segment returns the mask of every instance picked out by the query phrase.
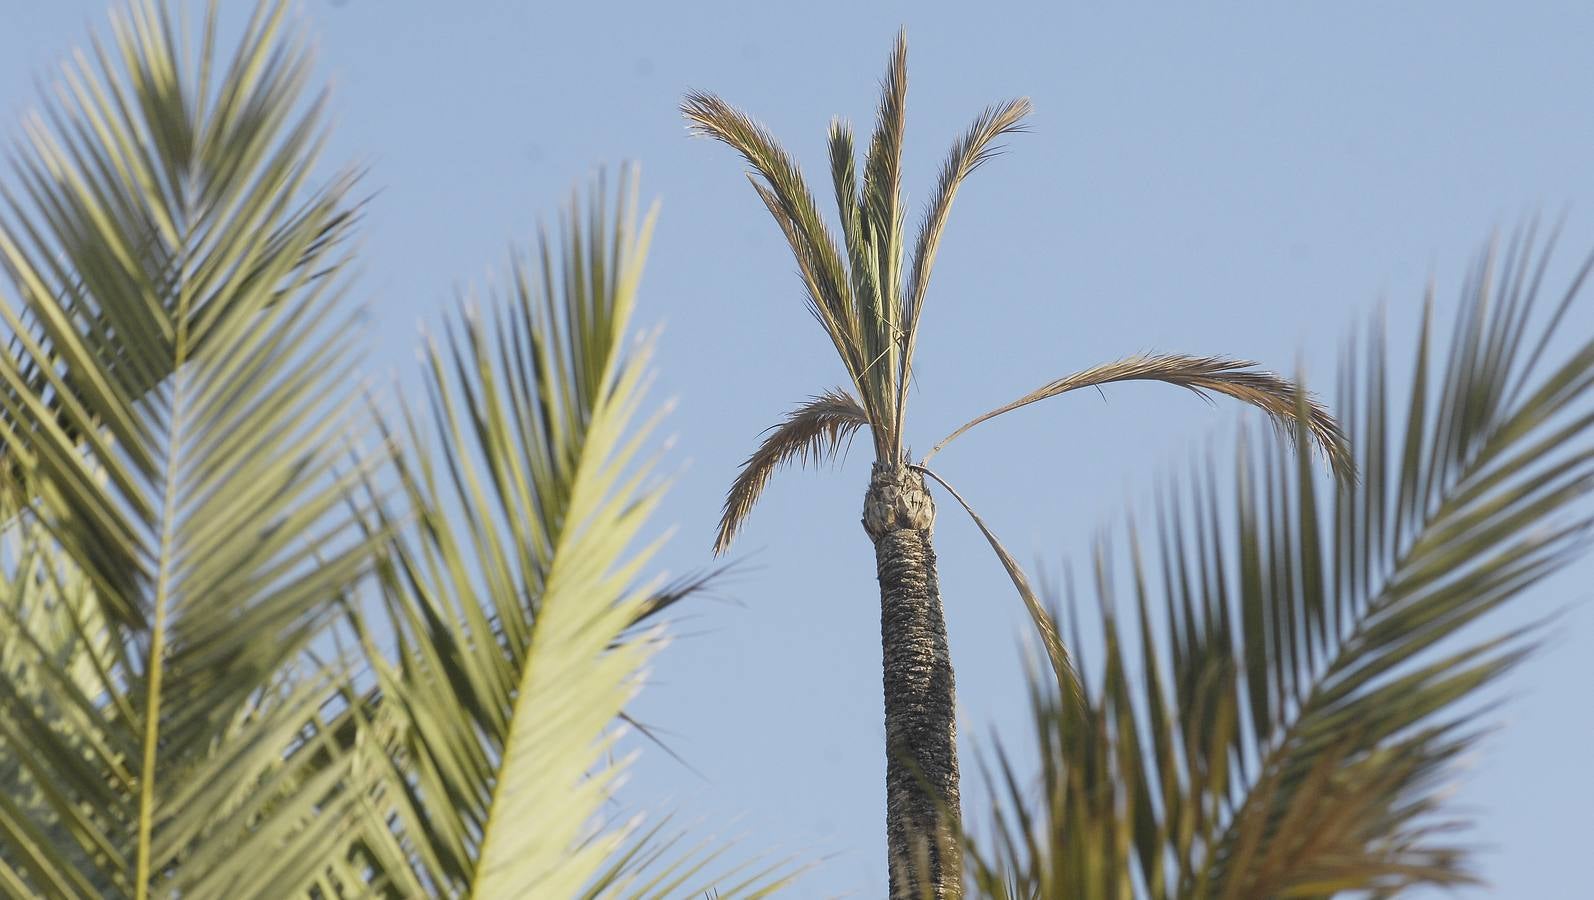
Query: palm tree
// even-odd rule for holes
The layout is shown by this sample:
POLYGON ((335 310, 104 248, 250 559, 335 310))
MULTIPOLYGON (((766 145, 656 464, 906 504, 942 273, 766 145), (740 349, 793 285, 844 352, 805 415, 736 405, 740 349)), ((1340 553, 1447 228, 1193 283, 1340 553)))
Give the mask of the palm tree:
POLYGON ((1594 519, 1586 503, 1594 483, 1594 339, 1555 359, 1550 337, 1594 265, 1590 257, 1553 309, 1534 309, 1550 253, 1536 254, 1532 227, 1514 236, 1503 256, 1491 248, 1469 275, 1443 368, 1435 370, 1432 293, 1425 309, 1404 408, 1391 395, 1382 321, 1347 349, 1339 374, 1339 400, 1361 479, 1324 496, 1315 474, 1275 442, 1241 443, 1233 496, 1220 489, 1214 467, 1194 466, 1186 489, 1159 493, 1156 528, 1143 537, 1130 525, 1126 559, 1098 546, 1094 567, 1102 649, 1083 688, 1074 670, 1057 667, 1031 680, 1041 784, 1031 790, 998 748, 988 838, 966 841, 970 879, 982 897, 1193 898, 1392 896, 1410 887, 1472 884, 1468 847, 1454 837, 1468 822, 1443 804, 1456 764, 1490 727, 1480 694, 1534 650, 1551 619, 1506 631, 1473 627, 1588 550, 1594 519), (1114 587, 1114 573, 1130 575, 1127 590, 1114 587), (1145 560, 1141 543, 1155 546, 1158 559, 1145 560))
POLYGON ((640 573, 656 543, 631 548, 661 496, 643 413, 648 349, 624 350, 649 227, 636 223, 628 188, 612 216, 601 192, 585 215, 573 204, 563 237, 517 268, 513 296, 463 320, 459 341, 426 357, 440 448, 416 415, 396 430, 370 416, 355 380, 357 319, 344 301, 354 177, 316 186, 324 100, 305 101, 311 62, 281 0, 263 0, 230 57, 218 52, 215 3, 193 42, 167 7, 136 0, 114 22, 114 41, 65 68, 58 103, 31 125, 0 220, 0 314, 10 335, 0 360, 0 890, 5 896, 67 898, 607 895, 649 898, 722 884, 723 896, 760 896, 787 880, 790 867, 725 867, 719 842, 679 845, 677 832, 608 820, 612 787, 624 764, 604 762, 641 665, 662 642, 647 618, 694 586, 655 588, 640 573))
MULTIPOLYGON (((829 128, 829 158, 842 240, 835 241, 795 161, 764 128, 713 94, 691 92, 681 108, 694 133, 727 143, 750 164, 749 180, 786 238, 798 265, 808 305, 841 358, 851 389, 832 388, 793 410, 747 459, 728 493, 714 549, 721 554, 728 547, 775 470, 790 462, 830 455, 860 429, 869 429, 875 458, 863 510, 863 526, 875 548, 881 599, 887 762, 887 836, 892 898, 961 895, 955 832, 959 805, 953 677, 931 538, 936 510, 924 478, 943 481, 924 465, 936 451, 971 428, 993 417, 1076 389, 1127 380, 1157 380, 1185 387, 1198 394, 1221 393, 1259 407, 1280 423, 1290 423, 1303 396, 1292 383, 1243 361, 1220 357, 1136 356, 1069 375, 968 422, 914 464, 903 443, 916 334, 937 250, 956 194, 967 176, 994 155, 1000 137, 1020 130, 1031 105, 1021 98, 987 108, 952 147, 908 255, 900 188, 907 78, 905 35, 899 35, 885 76, 876 125, 858 179, 851 127, 837 120, 829 128)), ((1337 469, 1347 471, 1336 424, 1323 409, 1309 402, 1309 438, 1325 448, 1337 469)), ((1044 614, 1016 565, 976 517, 1038 622, 1044 614)), ((1051 639, 1047 650, 1065 663, 1061 642, 1051 639)))

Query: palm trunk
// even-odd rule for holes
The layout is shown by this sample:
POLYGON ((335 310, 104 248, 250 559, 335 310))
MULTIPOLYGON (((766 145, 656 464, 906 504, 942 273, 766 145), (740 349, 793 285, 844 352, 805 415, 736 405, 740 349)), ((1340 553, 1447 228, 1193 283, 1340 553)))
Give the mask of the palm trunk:
POLYGON ((945 899, 962 897, 960 852, 951 837, 959 815, 959 778, 956 750, 954 681, 931 541, 935 509, 921 475, 904 467, 875 464, 862 521, 875 545, 881 594, 885 716, 887 744, 887 808, 888 855, 891 900, 945 899))

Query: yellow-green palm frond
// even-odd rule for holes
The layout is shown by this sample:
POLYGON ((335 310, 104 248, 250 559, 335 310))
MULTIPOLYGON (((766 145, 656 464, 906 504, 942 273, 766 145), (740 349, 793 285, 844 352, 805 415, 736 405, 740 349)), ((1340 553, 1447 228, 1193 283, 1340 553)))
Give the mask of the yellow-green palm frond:
MULTIPOLYGON (((602 820, 601 811, 625 765, 606 761, 617 741, 616 721, 639 685, 639 671, 658 644, 656 631, 638 633, 633 625, 658 605, 643 574, 659 544, 642 533, 663 492, 652 475, 658 457, 646 449, 658 416, 643 413, 651 345, 625 346, 654 216, 637 220, 634 188, 627 179, 613 208, 601 188, 584 205, 573 203, 556 238, 544 237, 534 260, 516 259, 509 291, 453 319, 447 342, 425 351, 431 426, 407 411, 396 437, 398 490, 414 526, 390 522, 395 538, 379 577, 394 643, 392 663, 378 659, 379 721, 392 722, 400 738, 391 746, 393 820, 419 878, 444 896, 682 896, 715 883, 706 867, 721 851, 711 844, 660 852, 660 834, 602 820)), ((789 874, 785 869, 758 874, 727 895, 754 896, 789 874)), ((374 647, 383 633, 356 620, 374 647)))
MULTIPOLYGON (((1097 665, 1081 660, 1088 700, 1083 706, 1062 702, 1049 677, 1032 681, 1042 781, 1034 794, 999 752, 993 784, 1001 794, 990 834, 971 844, 971 876, 986 896, 1117 896, 1235 898, 1363 893, 1384 897, 1409 887, 1472 881, 1469 849, 1452 835, 1467 822, 1441 802, 1456 761, 1488 727, 1479 694, 1534 649, 1540 625, 1491 633, 1470 629, 1587 550, 1594 519, 1586 505, 1594 473, 1588 438, 1594 426, 1594 340, 1557 359, 1546 353, 1552 331, 1594 265, 1586 262, 1558 306, 1546 314, 1534 304, 1549 253, 1535 257, 1532 229, 1514 239, 1502 259, 1491 251, 1472 272, 1442 369, 1434 368, 1431 297, 1423 318, 1405 409, 1391 410, 1383 326, 1374 323, 1363 351, 1348 353, 1339 387, 1350 449, 1362 478, 1325 494, 1309 463, 1281 440, 1241 446, 1234 496, 1224 497, 1211 470, 1163 497, 1154 536, 1160 562, 1148 566, 1133 526, 1125 561, 1102 544, 1094 568, 1105 646, 1097 665), (1115 589, 1113 572, 1130 572, 1130 590, 1115 589)), ((1307 440, 1311 411, 1297 394, 1297 441, 1307 440)))
MULTIPOLYGON (((59 733, 55 747, 67 747, 82 757, 93 753, 93 700, 105 671, 112 664, 109 632, 80 572, 62 561, 38 522, 24 519, 11 522, 0 537, 0 618, 0 776, 0 789, 12 814, 36 822, 52 852, 70 856, 78 866, 89 865, 88 854, 72 837, 69 822, 51 814, 57 788, 52 781, 40 781, 27 756, 38 749, 28 732, 35 727, 59 733)), ((0 865, 0 882, 11 896, 28 896, 32 889, 12 867, 0 865)), ((0 858, 18 862, 15 852, 0 848, 0 858)))
POLYGON ((0 217, 0 314, 10 338, 0 358, 0 435, 12 497, 23 512, 9 527, 26 551, 6 561, 0 605, 26 635, 5 674, 8 692, 47 683, 54 704, 7 704, 0 722, 7 767, 38 789, 27 803, 0 802, 0 880, 51 897, 255 896, 315 881, 331 847, 361 819, 343 782, 347 758, 331 752, 315 776, 286 761, 296 748, 317 747, 316 710, 339 693, 343 670, 306 654, 345 591, 369 570, 372 544, 345 502, 352 476, 334 468, 356 435, 341 242, 352 220, 348 177, 317 187, 323 104, 306 96, 311 62, 282 2, 262 2, 230 57, 218 53, 213 5, 198 43, 185 42, 168 8, 134 1, 113 22, 113 40, 64 66, 54 104, 28 122, 0 217), (60 644, 62 623, 37 618, 37 596, 48 584, 75 640, 60 644))

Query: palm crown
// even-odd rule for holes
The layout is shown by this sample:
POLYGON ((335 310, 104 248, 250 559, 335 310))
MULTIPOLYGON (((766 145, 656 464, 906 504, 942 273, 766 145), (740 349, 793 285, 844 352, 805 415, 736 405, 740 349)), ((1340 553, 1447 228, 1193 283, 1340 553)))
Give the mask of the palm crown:
MULTIPOLYGON (((905 465, 904 428, 918 329, 936 257, 957 193, 968 176, 999 152, 998 139, 1023 129, 1032 104, 1022 97, 986 108, 952 145, 909 251, 900 186, 907 82, 906 33, 899 33, 884 80, 875 127, 863 163, 859 185, 853 131, 844 121, 832 121, 828 139, 830 169, 842 241, 837 243, 795 161, 761 125, 714 94, 693 91, 684 101, 683 112, 694 132, 720 141, 737 150, 752 168, 748 179, 787 240, 801 276, 808 307, 834 345, 854 392, 832 388, 792 411, 747 460, 727 496, 714 549, 725 552, 775 470, 789 462, 826 456, 860 428, 868 427, 878 463, 905 465)), ((1296 408, 1296 386, 1243 360, 1179 355, 1139 355, 1065 376, 968 422, 934 445, 921 464, 955 438, 991 417, 1080 388, 1127 380, 1157 380, 1184 386, 1199 394, 1222 393, 1262 409, 1290 435, 1296 408)), ((1350 472, 1338 426, 1324 408, 1309 402, 1309 434, 1342 475, 1350 472)))

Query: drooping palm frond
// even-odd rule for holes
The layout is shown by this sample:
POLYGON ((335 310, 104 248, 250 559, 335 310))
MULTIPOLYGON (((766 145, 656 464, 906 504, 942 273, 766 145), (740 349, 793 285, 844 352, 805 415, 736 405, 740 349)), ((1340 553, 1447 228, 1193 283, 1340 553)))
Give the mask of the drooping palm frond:
POLYGON ((279 896, 324 878, 344 837, 363 826, 362 783, 317 723, 322 705, 338 696, 345 672, 306 654, 343 594, 369 569, 372 545, 344 501, 353 476, 333 467, 355 436, 340 243, 352 220, 349 178, 313 187, 323 132, 321 102, 304 102, 311 64, 281 2, 261 3, 231 58, 217 59, 213 5, 194 59, 167 9, 136 1, 114 20, 114 42, 67 67, 48 122, 30 122, 0 223, 0 314, 11 337, 0 359, 0 440, 23 518, 11 528, 27 547, 7 564, 0 603, 27 637, 5 673, 9 701, 0 710, 6 766, 39 790, 28 803, 0 802, 0 880, 27 893, 62 897, 279 896), (54 652, 49 624, 27 612, 47 585, 75 634, 71 653, 54 652), (51 694, 52 705, 19 702, 29 683, 51 694), (314 773, 286 762, 298 750, 325 763, 314 773))
POLYGON ((967 501, 940 475, 922 465, 913 465, 913 469, 932 479, 943 487, 959 504, 971 518, 998 558, 1024 603, 1049 662, 1058 676, 1060 686, 1069 698, 1078 699, 1080 690, 1072 661, 1057 629, 1053 618, 1046 610, 1022 568, 1001 541, 967 501))
MULTIPOLYGON (((1591 259, 1547 318, 1533 310, 1549 254, 1535 257, 1531 230, 1512 241, 1501 266, 1492 251, 1471 273, 1443 370, 1433 370, 1431 300, 1425 312, 1401 434, 1390 426, 1388 362, 1381 325, 1374 325, 1365 360, 1351 353, 1342 368, 1340 392, 1354 461, 1364 476, 1324 498, 1309 466, 1279 441, 1241 448, 1235 497, 1223 498, 1211 473, 1162 503, 1157 532, 1161 572, 1147 566, 1130 528, 1132 590, 1126 599, 1113 588, 1114 555, 1103 545, 1095 567, 1106 648, 1083 707, 1061 702, 1049 678, 1032 681, 1042 776, 1037 799, 999 753, 992 833, 970 846, 971 874, 982 894, 1001 897, 1080 896, 1214 897, 1321 896, 1357 891, 1383 897, 1417 884, 1453 884, 1471 880, 1468 850, 1451 836, 1464 822, 1440 802, 1457 757, 1475 745, 1487 722, 1476 697, 1530 651, 1540 630, 1532 626, 1492 634, 1468 629, 1586 551, 1594 518, 1584 504, 1594 486, 1594 340, 1556 361, 1547 356, 1550 334, 1589 273, 1591 259)), ((1310 429, 1310 410, 1298 394, 1297 441, 1310 429)))
POLYGON ((1262 410, 1283 433, 1294 437, 1297 406, 1306 403, 1308 443, 1300 448, 1303 453, 1314 447, 1324 453, 1338 477, 1353 478, 1355 472, 1339 425, 1327 409, 1303 393, 1297 385, 1273 373, 1259 369, 1255 363, 1223 357, 1197 357, 1181 355, 1138 355, 1095 367, 1057 379, 1009 403, 976 417, 937 443, 925 457, 926 461, 951 441, 980 424, 1004 413, 1075 390, 1116 382, 1139 380, 1159 381, 1184 387, 1206 400, 1211 392, 1229 396, 1262 410))
MULTIPOLYGON (((555 243, 544 235, 536 263, 516 259, 509 297, 494 297, 484 313, 467 308, 445 346, 428 348, 426 385, 434 434, 406 409, 395 475, 412 527, 393 515, 378 528, 396 535, 380 574, 386 618, 394 637, 391 661, 379 647, 384 632, 353 619, 371 647, 382 701, 376 717, 399 736, 389 748, 393 834, 408 848, 415 877, 441 896, 681 896, 715 884, 707 869, 722 851, 711 844, 663 851, 661 832, 601 821, 600 813, 625 763, 606 763, 618 737, 615 721, 638 686, 639 670, 659 643, 656 632, 637 633, 632 626, 661 602, 639 577, 659 544, 637 539, 663 493, 650 477, 657 460, 645 448, 657 416, 642 416, 651 346, 624 350, 654 216, 638 222, 629 178, 612 210, 601 188, 585 208, 573 203, 555 243)), ((728 896, 758 896, 790 874, 780 869, 738 875, 740 887, 722 886, 728 896)))
POLYGON ((825 392, 790 412, 782 423, 768 430, 766 438, 744 463, 726 498, 715 545, 716 555, 725 552, 776 470, 794 461, 818 463, 824 459, 834 457, 857 430, 870 425, 867 413, 850 394, 839 388, 825 392))

